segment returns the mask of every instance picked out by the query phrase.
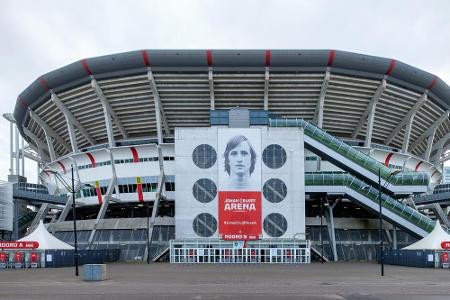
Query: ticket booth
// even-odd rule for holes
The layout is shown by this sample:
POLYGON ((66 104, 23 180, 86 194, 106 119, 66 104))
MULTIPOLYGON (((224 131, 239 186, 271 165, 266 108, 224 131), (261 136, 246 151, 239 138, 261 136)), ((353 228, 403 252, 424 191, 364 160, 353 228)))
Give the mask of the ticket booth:
POLYGON ((22 252, 15 252, 14 255, 14 268, 23 268, 24 266, 24 253, 22 252))
POLYGON ((8 264, 8 253, 6 252, 0 252, 0 269, 4 269, 7 268, 8 264))
POLYGON ((31 268, 38 268, 40 265, 40 253, 38 252, 31 252, 30 260, 31 262, 31 268))
POLYGON ((449 253, 447 252, 442 252, 441 255, 441 264, 442 268, 449 268, 450 264, 449 266, 449 253))

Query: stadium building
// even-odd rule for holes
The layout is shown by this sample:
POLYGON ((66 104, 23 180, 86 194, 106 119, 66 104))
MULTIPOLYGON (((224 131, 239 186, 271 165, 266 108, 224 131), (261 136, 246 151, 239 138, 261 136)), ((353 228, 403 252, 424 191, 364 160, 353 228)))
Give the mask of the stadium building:
POLYGON ((229 262, 230 250, 252 249, 238 261, 256 260, 284 262, 294 253, 302 263, 309 259, 309 251, 330 260, 375 260, 379 238, 378 217, 380 198, 384 223, 383 236, 387 247, 396 248, 410 244, 431 231, 438 220, 448 227, 447 199, 434 201, 442 179, 442 163, 448 159, 450 87, 436 76, 396 60, 332 50, 143 50, 81 60, 41 76, 19 95, 13 115, 6 116, 11 122, 11 181, 16 181, 12 192, 3 186, 2 197, 11 217, 3 219, 3 239, 9 231, 11 239, 45 219, 49 231, 62 240, 74 244, 71 206, 74 200, 70 191, 73 170, 79 246, 88 249, 120 248, 122 260, 155 260, 166 257, 171 244, 173 261, 229 262), (24 156, 38 162, 40 183, 35 185, 26 182, 22 176, 24 156), (279 252, 273 249, 287 249, 300 252, 279 252))

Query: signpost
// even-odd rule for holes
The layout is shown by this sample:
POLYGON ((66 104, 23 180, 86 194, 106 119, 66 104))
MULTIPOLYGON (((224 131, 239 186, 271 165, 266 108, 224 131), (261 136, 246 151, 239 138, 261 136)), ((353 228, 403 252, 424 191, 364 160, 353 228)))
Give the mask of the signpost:
POLYGON ((0 249, 36 249, 39 247, 39 243, 36 241, 9 241, 7 242, 0 242, 0 249))

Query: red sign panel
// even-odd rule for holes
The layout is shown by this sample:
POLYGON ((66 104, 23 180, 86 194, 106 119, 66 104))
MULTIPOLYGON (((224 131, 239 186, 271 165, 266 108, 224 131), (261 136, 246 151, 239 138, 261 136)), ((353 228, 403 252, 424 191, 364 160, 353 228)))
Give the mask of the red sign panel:
POLYGON ((11 241, 7 242, 0 242, 0 249, 36 249, 39 247, 39 243, 36 241, 25 241, 21 242, 15 241, 11 241))
POLYGON ((250 191, 219 191, 219 233, 223 240, 256 240, 260 238, 262 228, 261 223, 262 214, 261 205, 261 192, 250 191))
POLYGON ((443 249, 450 250, 450 241, 445 241, 441 242, 441 248, 443 249))

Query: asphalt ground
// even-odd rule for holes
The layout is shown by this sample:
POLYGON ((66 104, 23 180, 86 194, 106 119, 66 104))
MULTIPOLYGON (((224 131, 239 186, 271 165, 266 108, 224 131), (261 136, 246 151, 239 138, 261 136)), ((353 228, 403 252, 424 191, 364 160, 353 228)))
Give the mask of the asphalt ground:
POLYGON ((426 269, 392 266, 385 266, 385 276, 381 278, 379 265, 370 263, 315 263, 304 265, 178 265, 165 263, 149 264, 134 264, 117 263, 108 265, 108 280, 97 282, 83 282, 82 277, 82 268, 80 268, 80 277, 75 277, 73 268, 0 270, 0 299, 88 299, 92 300, 101 299, 211 299, 345 299, 353 300, 362 299, 394 299, 405 300, 428 299, 432 300, 443 299, 450 299, 450 270, 438 269, 426 269))

